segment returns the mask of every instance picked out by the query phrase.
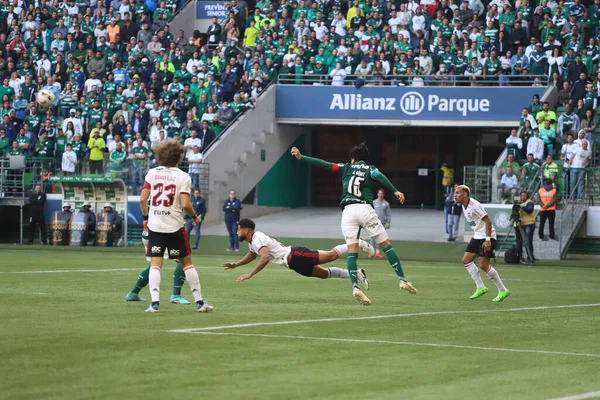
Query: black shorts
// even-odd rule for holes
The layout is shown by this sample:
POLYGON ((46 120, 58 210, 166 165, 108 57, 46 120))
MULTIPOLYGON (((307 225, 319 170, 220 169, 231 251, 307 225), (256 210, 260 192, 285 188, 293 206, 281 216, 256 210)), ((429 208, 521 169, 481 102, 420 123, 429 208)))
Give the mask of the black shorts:
POLYGON ((496 239, 491 239, 491 251, 487 252, 483 249, 483 245, 486 239, 472 239, 467 246, 466 252, 471 253, 477 254, 481 257, 490 258, 495 258, 495 254, 494 250, 496 249, 496 243, 497 243, 496 239))
POLYGON ((183 227, 179 230, 172 233, 165 233, 149 231, 148 242, 148 246, 145 254, 150 257, 163 257, 166 251, 168 251, 168 259, 179 259, 190 255, 191 251, 185 230, 183 227))
POLYGON ((319 259, 319 252, 315 250, 311 250, 307 248, 303 247, 291 247, 291 258, 289 264, 289 268, 293 270, 299 274, 307 277, 311 277, 313 273, 314 266, 318 265, 319 259))

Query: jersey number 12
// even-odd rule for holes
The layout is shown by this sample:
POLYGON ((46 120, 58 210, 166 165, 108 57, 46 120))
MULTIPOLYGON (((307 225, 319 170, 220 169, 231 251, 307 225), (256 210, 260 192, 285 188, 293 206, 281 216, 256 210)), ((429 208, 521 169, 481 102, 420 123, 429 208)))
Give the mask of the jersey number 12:
POLYGON ((352 176, 348 184, 348 193, 349 193, 357 197, 361 197, 362 195, 360 188, 361 183, 364 181, 364 178, 356 176, 352 176))

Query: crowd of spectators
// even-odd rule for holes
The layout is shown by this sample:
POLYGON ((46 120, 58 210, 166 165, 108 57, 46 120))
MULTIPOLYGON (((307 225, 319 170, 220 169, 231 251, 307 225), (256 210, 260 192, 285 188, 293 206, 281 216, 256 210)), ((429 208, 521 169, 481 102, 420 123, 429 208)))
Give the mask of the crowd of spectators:
POLYGON ((0 8, 0 159, 18 155, 37 160, 35 175, 46 174, 105 174, 127 179, 134 193, 140 188, 145 171, 153 164, 152 148, 163 140, 177 140, 186 146, 190 171, 197 178, 203 153, 237 115, 252 107, 263 85, 257 76, 248 77, 252 69, 244 59, 243 49, 236 45, 228 30, 217 29, 208 35, 181 31, 171 34, 168 23, 180 5, 177 1, 133 0, 92 1, 86 0, 65 0, 30 2, 1 0, 0 8), (36 93, 42 89, 50 90, 56 97, 53 106, 43 109, 36 102, 36 93))
POLYGON ((537 178, 540 182, 548 180, 556 187, 568 194, 576 189, 579 197, 583 196, 583 179, 580 179, 586 168, 590 166, 596 151, 594 147, 595 142, 597 99, 599 86, 594 87, 590 82, 586 83, 586 99, 578 105, 574 102, 568 81, 564 81, 563 89, 559 93, 559 106, 553 111, 548 102, 540 102, 539 96, 535 94, 532 104, 522 110, 519 129, 512 129, 506 141, 507 159, 499 166, 502 173, 497 197, 502 201, 512 201, 520 189, 530 190, 537 178), (570 90, 570 94, 565 95, 564 91, 570 90))

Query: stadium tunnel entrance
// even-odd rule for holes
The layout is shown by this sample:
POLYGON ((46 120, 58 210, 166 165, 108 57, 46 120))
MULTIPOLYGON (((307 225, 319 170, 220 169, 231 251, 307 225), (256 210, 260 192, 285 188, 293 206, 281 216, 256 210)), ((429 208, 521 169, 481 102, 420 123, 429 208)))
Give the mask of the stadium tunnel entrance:
MULTIPOLYGON (((348 160, 348 152, 351 147, 365 140, 371 152, 370 163, 376 165, 406 197, 405 205, 411 207, 442 208, 443 173, 440 169, 442 164, 446 163, 455 170, 455 182, 463 182, 463 167, 469 165, 493 165, 504 146, 504 142, 508 134, 506 130, 477 127, 448 126, 426 127, 398 126, 355 126, 325 125, 313 126, 311 140, 312 155, 330 161, 342 162, 348 160)), ((310 204, 314 206, 334 206, 339 203, 340 191, 339 177, 313 169, 310 177, 311 193, 310 204)), ((386 192, 386 198, 391 199, 391 195, 386 192)), ((391 205, 398 206, 395 200, 391 205)))

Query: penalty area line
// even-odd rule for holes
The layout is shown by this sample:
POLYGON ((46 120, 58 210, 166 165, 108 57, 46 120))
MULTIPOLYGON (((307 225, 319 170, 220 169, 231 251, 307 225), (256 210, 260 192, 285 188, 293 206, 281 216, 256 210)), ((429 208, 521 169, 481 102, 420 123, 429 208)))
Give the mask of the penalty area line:
POLYGON ((381 315, 357 317, 343 317, 286 321, 264 322, 241 324, 214 326, 194 328, 170 330, 167 332, 176 333, 192 333, 221 330, 254 327, 280 325, 290 325, 329 322, 352 321, 369 320, 410 317, 443 315, 462 314, 496 313, 503 312, 535 311, 540 310, 565 309, 571 308, 598 307, 600 303, 594 303, 590 304, 581 304, 550 306, 524 307, 519 308, 497 309, 471 310, 439 311, 381 315))
MULTIPOLYGON (((571 356, 600 358, 600 354, 579 353, 569 352, 508 348, 503 348, 480 346, 474 346, 434 343, 412 342, 400 341, 378 340, 362 339, 338 338, 302 336, 288 335, 264 334, 238 333, 228 332, 205 332, 190 332, 190 333, 202 335, 227 336, 257 337, 277 339, 288 339, 307 340, 324 341, 348 343, 379 344, 400 345, 408 346, 429 347, 475 350, 503 352, 524 353, 528 353, 550 355, 571 356)), ((559 400, 567 400, 586 399, 591 397, 570 397, 559 400)))

